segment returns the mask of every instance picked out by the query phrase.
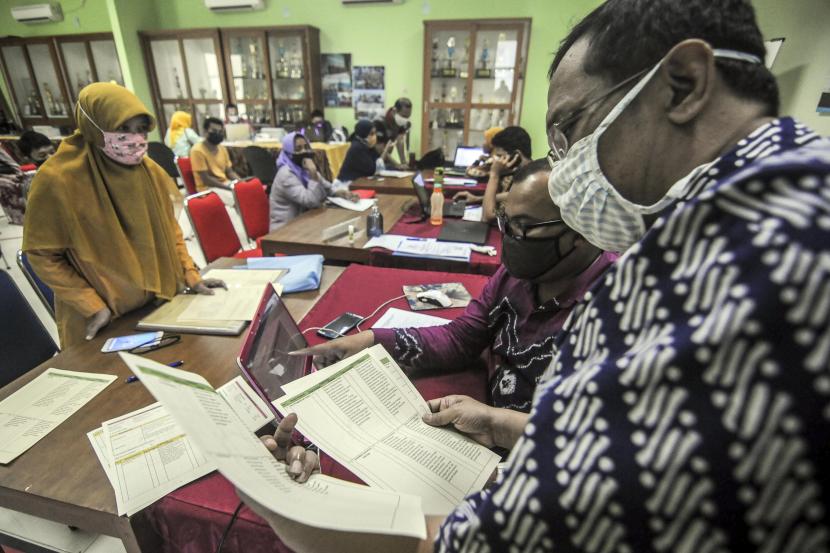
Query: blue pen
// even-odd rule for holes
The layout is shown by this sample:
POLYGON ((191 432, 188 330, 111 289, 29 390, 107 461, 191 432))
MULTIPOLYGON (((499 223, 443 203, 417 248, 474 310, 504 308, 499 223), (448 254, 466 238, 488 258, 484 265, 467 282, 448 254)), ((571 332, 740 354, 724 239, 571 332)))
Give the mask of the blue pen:
POLYGON ((125 381, 127 384, 138 381, 138 377, 134 375, 130 375, 132 376, 127 377, 125 381))
POLYGON ((174 368, 182 366, 184 363, 183 359, 166 364, 170 367, 172 367, 174 368))

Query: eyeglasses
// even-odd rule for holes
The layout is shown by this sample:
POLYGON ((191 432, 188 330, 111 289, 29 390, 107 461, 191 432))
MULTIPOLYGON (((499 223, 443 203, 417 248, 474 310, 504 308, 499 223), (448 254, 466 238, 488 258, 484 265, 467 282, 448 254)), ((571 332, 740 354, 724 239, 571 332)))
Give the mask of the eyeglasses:
POLYGON ((602 102, 615 93, 646 73, 649 69, 645 69, 627 78, 610 88, 609 90, 578 108, 560 122, 555 122, 550 125, 547 130, 548 142, 550 149, 546 157, 551 165, 564 159, 570 147, 570 144, 565 131, 574 125, 585 112, 589 108, 594 106, 602 102))
POLYGON ((172 334, 164 336, 158 341, 153 340, 135 347, 129 350, 129 353, 138 354, 142 354, 157 350, 177 343, 181 340, 181 336, 172 334))
MULTIPOLYGON (((525 223, 518 221, 512 221, 503 209, 497 212, 496 217, 498 227, 500 232, 517 240, 534 240, 534 238, 527 238, 527 232, 532 229, 550 226, 564 222, 560 219, 531 223, 525 223)), ((549 239, 554 237, 544 237, 545 240, 549 239)))

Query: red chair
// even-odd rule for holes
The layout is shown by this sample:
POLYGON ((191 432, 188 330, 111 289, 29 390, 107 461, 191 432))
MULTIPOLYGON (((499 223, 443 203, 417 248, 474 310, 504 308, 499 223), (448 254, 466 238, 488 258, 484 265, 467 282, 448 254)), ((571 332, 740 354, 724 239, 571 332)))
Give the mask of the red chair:
POLYGON ((269 232, 270 217, 269 212, 269 201, 265 193, 265 189, 258 177, 245 181, 240 181, 233 184, 232 189, 236 208, 242 220, 248 239, 254 242, 269 232))
POLYGON ((188 195, 196 194, 197 192, 195 180, 190 159, 189 157, 178 157, 176 160, 180 175, 183 181, 188 195))
POLYGON ((184 201, 184 206, 195 235, 204 255, 206 262, 209 263, 221 257, 234 257, 239 258, 258 257, 262 256, 261 248, 250 250, 243 250, 240 242, 224 204, 219 196, 213 191, 208 190, 187 197, 184 201))

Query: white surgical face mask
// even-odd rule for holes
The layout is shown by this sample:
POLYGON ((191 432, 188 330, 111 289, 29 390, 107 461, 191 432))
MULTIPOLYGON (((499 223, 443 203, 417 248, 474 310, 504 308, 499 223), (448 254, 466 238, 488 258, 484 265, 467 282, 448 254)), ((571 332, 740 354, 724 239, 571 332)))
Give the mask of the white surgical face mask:
MULTIPOLYGON (((554 203, 559 207, 563 221, 592 244, 606 251, 622 253, 641 239, 647 230, 643 216, 659 212, 682 196, 690 183, 711 166, 711 163, 699 167, 670 187, 664 196, 652 205, 644 206, 625 199, 608 180, 600 167, 598 149, 601 136, 637 96, 656 73, 661 64, 662 60, 627 93, 605 118, 594 132, 573 144, 562 161, 555 164, 549 178, 549 192, 554 203)), ((762 63, 757 56, 730 50, 714 49, 715 57, 729 58, 752 63, 762 63)))
POLYGON ((397 113, 394 114, 394 119, 396 123, 399 127, 405 127, 409 121, 408 119, 404 117, 397 113))

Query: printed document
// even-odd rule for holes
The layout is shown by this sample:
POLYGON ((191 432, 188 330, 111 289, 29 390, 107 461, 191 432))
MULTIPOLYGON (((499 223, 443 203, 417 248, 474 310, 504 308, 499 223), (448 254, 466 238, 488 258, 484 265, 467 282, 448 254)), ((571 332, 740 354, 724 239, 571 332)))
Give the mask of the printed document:
POLYGON ((402 241, 406 240, 408 238, 403 235, 384 234, 380 236, 370 238, 363 247, 365 249, 376 247, 383 248, 391 251, 395 251, 402 241))
POLYGON ((121 352, 121 357, 155 397, 166 407, 192 441, 237 488, 263 506, 285 517, 310 526, 336 530, 409 536, 424 539, 426 535, 425 521, 418 497, 353 484, 318 474, 312 476, 306 484, 298 484, 288 474, 285 465, 278 462, 259 439, 247 429, 238 416, 204 378, 197 374, 172 368, 141 357, 121 352))
POLYGON ((213 288, 214 295, 196 295, 178 317, 178 321, 250 321, 255 314, 266 284, 271 283, 280 294, 282 290, 281 285, 276 282, 286 271, 280 270, 241 271, 229 269, 214 269, 205 274, 202 278, 216 278, 224 280, 229 289, 213 288))
POLYGON ((458 242, 443 242, 432 239, 422 239, 410 238, 401 242, 396 249, 395 253, 403 255, 420 257, 441 258, 469 261, 471 253, 470 244, 458 242))
POLYGON ((327 201, 337 206, 354 211, 361 212, 371 208, 374 204, 375 200, 371 199, 360 199, 355 202, 350 201, 346 199, 335 196, 328 196, 327 201))
POLYGON ((286 414, 293 412, 298 414, 298 430, 333 458, 373 487, 421 496, 424 512, 430 515, 445 515, 455 508, 466 495, 482 489, 496 468, 499 456, 467 437, 449 428, 429 426, 420 419, 430 408, 410 381, 381 345, 376 345, 329 367, 284 386, 286 394, 276 402, 279 410, 286 414))
POLYGON ((115 491, 118 514, 132 515, 178 488, 213 471, 215 467, 190 441, 164 406, 159 403, 154 404, 103 423, 103 439, 117 484, 113 486, 115 491))
POLYGON ((403 310, 396 308, 389 308, 377 321, 371 328, 417 328, 446 325, 451 322, 450 319, 403 310))
POLYGON ((261 397, 252 389, 242 376, 237 376, 233 380, 218 388, 217 392, 222 396, 249 430, 255 432, 273 420, 274 416, 271 410, 261 397))
POLYGON ((377 175, 382 177, 403 178, 411 177, 415 175, 415 173, 411 171, 402 171, 396 170, 384 169, 377 172, 377 175))
POLYGON ((69 371, 50 368, 1 402, 0 403, 0 463, 7 464, 23 453, 81 408, 118 377, 114 375, 69 371))

